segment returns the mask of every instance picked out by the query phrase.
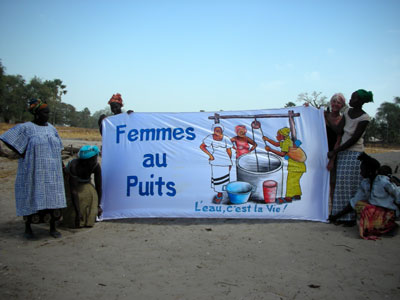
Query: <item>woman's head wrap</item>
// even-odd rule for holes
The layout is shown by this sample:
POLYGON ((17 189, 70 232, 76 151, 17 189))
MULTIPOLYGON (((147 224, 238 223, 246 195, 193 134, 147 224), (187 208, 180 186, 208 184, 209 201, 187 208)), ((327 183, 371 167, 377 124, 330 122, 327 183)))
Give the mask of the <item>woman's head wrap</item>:
POLYGON ((280 129, 279 128, 278 132, 285 137, 289 136, 290 132, 290 129, 288 127, 285 127, 280 129))
POLYGON ((218 123, 214 124, 212 126, 212 131, 214 131, 214 129, 219 127, 219 129, 220 127, 223 132, 224 130, 224 128, 222 124, 218 123))
POLYGON ((341 93, 336 93, 331 97, 330 102, 331 104, 334 100, 335 101, 339 102, 344 108, 346 105, 346 100, 343 94, 341 93))
POLYGON ((237 135, 240 129, 241 131, 241 129, 245 131, 246 134, 247 132, 247 130, 245 125, 238 125, 235 127, 235 131, 237 135))
POLYGON ((363 89, 360 89, 356 91, 356 92, 363 103, 366 103, 373 102, 373 93, 371 91, 367 91, 363 89))
POLYGON ((110 99, 108 103, 109 104, 113 103, 117 103, 121 105, 122 108, 123 104, 123 101, 121 95, 122 94, 117 93, 115 94, 113 94, 113 95, 110 99))
POLYGON ((95 145, 86 145, 81 147, 78 153, 78 157, 81 159, 88 159, 94 156, 99 154, 99 148, 95 145))
POLYGON ((35 114, 40 110, 46 108, 48 105, 44 102, 39 99, 34 98, 29 101, 29 109, 28 109, 30 113, 35 114))

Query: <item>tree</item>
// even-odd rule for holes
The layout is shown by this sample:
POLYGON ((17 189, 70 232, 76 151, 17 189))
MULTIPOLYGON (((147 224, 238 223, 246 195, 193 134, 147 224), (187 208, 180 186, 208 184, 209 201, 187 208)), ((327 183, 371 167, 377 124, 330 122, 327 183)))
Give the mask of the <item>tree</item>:
POLYGON ((3 95, 4 87, 4 81, 5 69, 3 65, 2 64, 1 59, 0 61, 0 103, 1 103, 3 95))
POLYGON ((91 118, 92 118, 92 122, 90 126, 90 128, 98 128, 98 121, 101 115, 111 116, 113 115, 112 113, 109 105, 108 105, 103 109, 95 112, 91 118))
POLYGON ((91 114, 89 109, 88 108, 84 108, 83 110, 77 113, 77 123, 78 127, 90 128, 91 126, 91 114))
POLYGON ((306 103, 317 108, 326 107, 328 104, 327 97, 325 96, 321 96, 322 92, 319 92, 313 91, 310 96, 307 92, 299 94, 297 100, 299 102, 303 102, 303 104, 306 103))
POLYGON ((25 80, 19 75, 2 75, 2 86, 3 86, 0 99, 0 114, 3 118, 6 123, 13 121, 24 121, 24 114, 26 111, 27 101, 27 97, 25 87, 25 80))
POLYGON ((367 141, 374 141, 378 140, 382 141, 383 139, 381 132, 381 127, 380 123, 375 119, 377 118, 372 118, 367 127, 364 138, 367 141))
POLYGON ((393 143, 400 144, 400 134, 399 130, 400 126, 400 97, 394 97, 393 103, 389 102, 383 102, 380 106, 377 111, 376 118, 380 124, 381 133, 383 136, 383 140, 387 143, 393 143))
POLYGON ((286 108, 290 107, 294 107, 297 105, 293 102, 289 101, 290 102, 286 103, 284 107, 286 108))
POLYGON ((50 115, 50 119, 53 124, 62 124, 62 117, 60 114, 59 109, 61 108, 60 105, 62 101, 62 96, 66 94, 67 92, 66 87, 67 86, 62 83, 62 80, 58 79, 53 79, 55 80, 45 80, 44 85, 49 89, 50 93, 48 100, 50 106, 51 104, 50 115))

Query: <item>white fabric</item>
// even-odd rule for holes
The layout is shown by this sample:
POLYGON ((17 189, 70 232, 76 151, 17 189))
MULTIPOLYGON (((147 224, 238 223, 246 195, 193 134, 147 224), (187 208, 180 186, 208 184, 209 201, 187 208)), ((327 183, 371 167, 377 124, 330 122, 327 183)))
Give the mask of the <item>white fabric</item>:
MULTIPOLYGON (((351 138, 355 131, 359 123, 363 121, 370 121, 370 118, 368 114, 364 114, 357 118, 353 119, 348 115, 349 109, 349 108, 345 110, 344 115, 345 120, 344 133, 342 137, 341 144, 345 143, 347 140, 351 138)), ((364 132, 361 137, 355 144, 345 150, 351 151, 355 151, 362 152, 364 151, 364 139, 363 139, 365 132, 364 132)))
MULTIPOLYGON (((236 125, 244 125, 247 129, 247 136, 257 143, 257 155, 267 156, 260 129, 254 129, 254 136, 250 125, 255 119, 247 116, 261 115, 269 117, 257 117, 264 135, 276 140, 276 134, 279 129, 289 126, 288 109, 218 112, 220 116, 232 116, 218 121, 224 125, 223 140, 219 142, 212 141, 213 112, 180 113, 143 113, 121 114, 106 118, 103 122, 102 166, 103 196, 102 202, 104 219, 147 217, 227 218, 301 219, 306 220, 326 221, 328 214, 329 174, 326 168, 328 147, 323 111, 310 107, 292 107, 291 110, 301 115, 294 118, 297 139, 302 141, 301 146, 307 156, 306 164, 307 170, 300 178, 302 193, 301 200, 285 204, 268 203, 250 200, 243 204, 237 205, 226 203, 230 196, 224 191, 224 204, 214 204, 213 199, 216 195, 216 191, 210 183, 214 166, 207 155, 200 147, 204 143, 211 154, 217 148, 221 155, 215 161, 223 165, 230 182, 237 181, 237 176, 242 170, 238 167, 235 155, 229 160, 226 149, 232 147, 230 139, 236 136, 235 129, 236 125)), ((252 176, 260 182, 248 180, 253 186, 252 195, 258 194, 263 195, 263 181, 271 179, 277 182, 278 191, 286 192, 287 160, 278 157, 282 164, 279 170, 252 176)), ((281 148, 266 144, 279 152, 281 148)))
POLYGON ((210 164, 216 166, 228 166, 232 165, 232 161, 227 152, 227 149, 232 149, 233 145, 229 138, 225 136, 224 135, 222 139, 223 140, 219 141, 213 139, 213 135, 211 134, 206 137, 203 141, 204 144, 209 148, 209 152, 214 156, 214 160, 210 160, 210 164))
POLYGON ((230 179, 230 174, 229 167, 223 166, 212 165, 211 168, 211 173, 212 171, 211 178, 211 185, 215 192, 223 192, 223 186, 227 185, 229 183, 230 179))

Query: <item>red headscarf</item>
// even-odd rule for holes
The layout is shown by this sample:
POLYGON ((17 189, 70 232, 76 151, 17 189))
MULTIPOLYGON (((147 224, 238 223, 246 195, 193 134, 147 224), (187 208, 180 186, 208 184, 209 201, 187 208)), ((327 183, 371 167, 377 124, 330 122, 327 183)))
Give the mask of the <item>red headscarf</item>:
POLYGON ((123 104, 123 101, 121 95, 122 94, 117 93, 115 94, 113 94, 113 95, 110 99, 108 103, 109 104, 113 103, 117 103, 121 105, 122 108, 123 104))

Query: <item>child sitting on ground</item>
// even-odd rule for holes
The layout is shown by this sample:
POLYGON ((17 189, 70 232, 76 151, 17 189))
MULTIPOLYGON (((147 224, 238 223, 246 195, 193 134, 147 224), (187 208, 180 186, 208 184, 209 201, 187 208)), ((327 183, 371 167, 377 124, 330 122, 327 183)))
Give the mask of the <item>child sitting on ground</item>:
POLYGON ((379 175, 383 175, 388 177, 392 183, 393 183, 397 186, 400 186, 400 179, 397 177, 393 175, 392 176, 392 171, 391 167, 387 165, 382 165, 384 166, 381 166, 378 172, 379 175))
POLYGON ((334 223, 337 219, 350 212, 354 209, 357 213, 357 218, 359 221, 359 228, 360 236, 364 239, 374 240, 378 239, 378 235, 391 232, 398 226, 395 222, 396 215, 400 215, 399 205, 400 203, 400 188, 394 185, 390 180, 388 176, 377 174, 380 169, 380 165, 378 161, 363 152, 358 158, 361 162, 360 168, 363 179, 355 195, 350 201, 349 205, 342 210, 328 219, 334 223))

